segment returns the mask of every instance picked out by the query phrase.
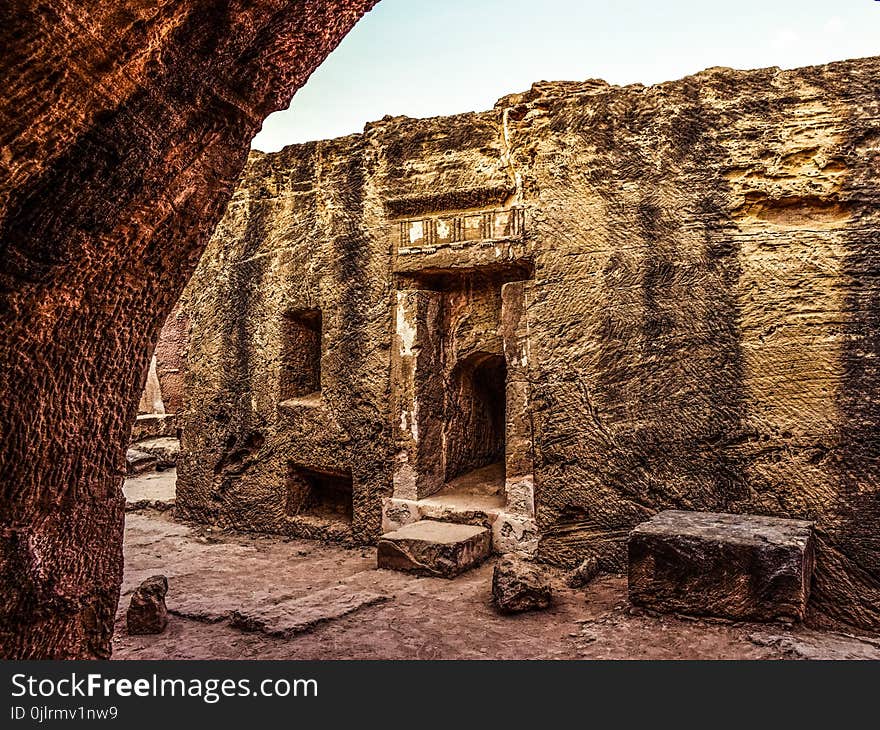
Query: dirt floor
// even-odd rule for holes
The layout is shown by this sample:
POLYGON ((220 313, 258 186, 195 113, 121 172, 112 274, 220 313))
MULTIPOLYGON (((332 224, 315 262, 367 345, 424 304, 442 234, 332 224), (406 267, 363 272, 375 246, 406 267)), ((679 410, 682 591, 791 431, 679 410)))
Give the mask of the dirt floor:
POLYGON ((546 612, 503 617, 493 610, 490 599, 492 564, 488 563, 453 580, 420 578, 377 568, 374 548, 352 549, 310 541, 227 532, 175 522, 172 510, 155 509, 173 498, 173 470, 126 485, 131 503, 126 522, 124 583, 114 642, 115 659, 488 659, 749 659, 772 658, 833 659, 880 659, 880 639, 817 631, 799 627, 719 623, 634 613, 627 606, 625 578, 604 575, 579 592, 565 587, 560 573, 554 573, 555 605, 546 612), (132 590, 145 578, 159 572, 169 578, 168 608, 171 614, 168 629, 159 636, 127 636, 124 618, 132 590))

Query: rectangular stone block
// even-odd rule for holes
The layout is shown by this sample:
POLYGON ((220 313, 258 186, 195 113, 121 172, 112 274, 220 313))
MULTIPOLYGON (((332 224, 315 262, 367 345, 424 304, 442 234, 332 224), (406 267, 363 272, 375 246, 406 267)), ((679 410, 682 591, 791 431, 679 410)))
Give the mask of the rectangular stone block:
POLYGON ((491 554, 491 531, 485 527, 428 520, 421 520, 384 535, 378 542, 377 567, 435 577, 451 578, 483 562, 491 554))
POLYGON ((814 560, 813 530, 811 522, 771 517, 668 510, 658 514, 632 531, 628 544, 629 566, 628 573, 630 602, 657 611, 751 621, 802 620, 805 615, 814 560))

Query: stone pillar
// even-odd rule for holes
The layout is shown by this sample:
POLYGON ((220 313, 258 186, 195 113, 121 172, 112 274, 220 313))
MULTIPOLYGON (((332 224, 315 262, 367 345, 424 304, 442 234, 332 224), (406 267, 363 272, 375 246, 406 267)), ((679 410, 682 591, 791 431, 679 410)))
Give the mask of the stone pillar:
POLYGON ((441 293, 424 290, 402 290, 397 293, 395 334, 392 350, 392 391, 396 453, 393 478, 395 499, 420 500, 434 493, 443 486, 445 469, 442 436, 444 394, 441 361, 441 293))
POLYGON ((187 365, 187 356, 190 324, 188 316, 178 303, 166 320, 155 350, 156 374, 160 387, 165 413, 177 413, 183 410, 184 402, 184 381, 187 365))
POLYGON ((506 397, 506 432, 505 436, 506 506, 497 515, 492 525, 494 549, 500 553, 516 553, 533 555, 537 552, 538 534, 534 518, 533 442, 531 422, 529 415, 529 385, 527 377, 529 365, 529 344, 526 312, 529 288, 528 282, 510 282, 502 286, 501 332, 507 368, 506 397))
POLYGON ((527 282, 510 282, 502 286, 501 328, 507 369, 506 400, 506 447, 505 451, 507 511, 525 517, 534 517, 533 458, 533 449, 531 423, 528 413, 529 401, 529 386, 527 378, 529 350, 528 332, 526 316, 527 282))

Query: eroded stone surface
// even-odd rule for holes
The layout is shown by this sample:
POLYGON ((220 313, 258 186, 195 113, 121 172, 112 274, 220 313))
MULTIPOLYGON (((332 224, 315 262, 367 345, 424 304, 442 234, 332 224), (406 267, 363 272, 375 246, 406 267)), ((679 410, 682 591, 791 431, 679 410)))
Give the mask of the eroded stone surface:
POLYGON ((381 568, 401 571, 436 577, 452 578, 484 561, 491 554, 491 531, 485 527, 428 520, 420 520, 383 535, 378 542, 377 565, 381 568))
POLYGON ((176 437, 178 433, 178 417, 174 414, 167 413, 165 414, 139 414, 136 419, 132 428, 131 438, 133 442, 154 438, 167 437, 176 437))
POLYGON ((108 656, 121 572, 124 501, 121 494, 125 450, 157 336, 225 207, 248 155, 249 143, 267 115, 283 106, 374 0, 159 1, 123 0, 110 3, 22 0, 0 25, 0 131, 3 163, 0 167, 0 328, 0 516, 0 654, 9 658, 79 658, 108 656), (24 546, 40 544, 39 559, 24 546))
POLYGON ((632 614, 626 600, 626 580, 617 576, 601 575, 581 592, 565 588, 559 571, 547 568, 555 589, 554 603, 547 611, 518 614, 514 620, 496 611, 487 596, 494 566, 490 560, 452 582, 375 569, 375 548, 357 549, 314 541, 211 530, 173 522, 166 513, 146 512, 127 515, 124 590, 126 597, 145 578, 161 570, 170 577, 169 626, 160 636, 129 636, 124 630, 124 609, 119 611, 113 658, 124 659, 706 659, 786 658, 807 653, 813 658, 880 658, 877 639, 812 630, 800 624, 787 627, 683 619, 667 614, 632 614), (207 615, 211 605, 250 612, 255 597, 284 596, 294 601, 341 584, 351 591, 389 595, 389 599, 285 638, 231 627, 228 613, 215 621, 190 619, 178 608, 207 615))
POLYGON ((656 610, 752 621, 803 620, 806 614, 814 561, 813 526, 810 522, 769 517, 668 510, 633 529, 629 541, 629 597, 634 604, 656 610))
POLYGON ((230 622, 232 626, 246 630, 257 630, 269 635, 287 638, 312 629, 323 623, 335 620, 359 610, 388 600, 388 595, 367 591, 352 590, 352 586, 342 585, 311 592, 305 596, 280 600, 276 597, 262 597, 257 594, 252 602, 233 611, 230 622))

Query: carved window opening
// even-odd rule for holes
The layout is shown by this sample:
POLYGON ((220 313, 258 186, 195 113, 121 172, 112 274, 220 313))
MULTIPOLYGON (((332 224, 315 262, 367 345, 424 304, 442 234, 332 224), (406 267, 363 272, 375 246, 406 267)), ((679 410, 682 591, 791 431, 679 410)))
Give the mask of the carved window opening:
POLYGON ((282 401, 318 395, 321 389, 321 358, 322 316, 319 310, 311 309, 292 312, 285 315, 282 322, 281 345, 280 395, 282 401))

